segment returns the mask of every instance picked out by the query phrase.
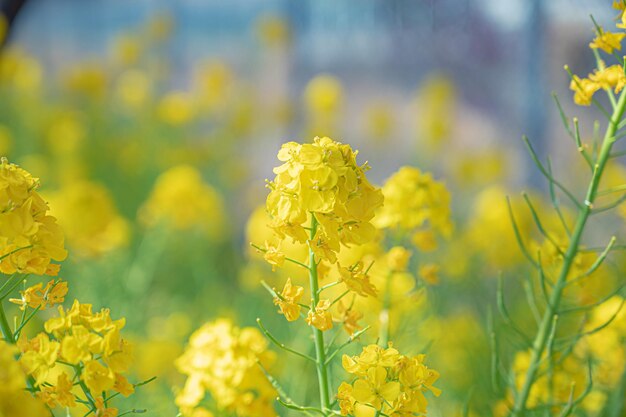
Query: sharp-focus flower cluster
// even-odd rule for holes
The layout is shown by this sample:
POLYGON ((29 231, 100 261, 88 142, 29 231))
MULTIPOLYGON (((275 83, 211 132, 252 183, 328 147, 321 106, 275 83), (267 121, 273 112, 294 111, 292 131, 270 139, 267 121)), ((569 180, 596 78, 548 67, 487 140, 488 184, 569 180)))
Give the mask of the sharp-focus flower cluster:
POLYGON ((62 261, 67 255, 64 245, 64 236, 54 217, 48 214, 48 206, 37 191, 40 182, 24 170, 3 158, 0 164, 0 272, 5 274, 20 273, 30 273, 40 275, 57 275, 60 265, 51 263, 53 261, 62 261))
POLYGON ((201 227, 211 238, 217 238, 221 236, 224 226, 224 211, 221 197, 217 191, 203 181, 200 172, 194 167, 187 165, 181 165, 170 169, 159 176, 149 198, 140 211, 141 220, 150 227, 162 221, 179 230, 189 230, 196 227, 201 227))
POLYGON ((62 226, 68 241, 68 245, 72 247, 73 252, 89 256, 96 256, 101 255, 124 246, 128 243, 129 232, 128 222, 120 216, 109 192, 103 185, 86 181, 73 182, 59 191, 49 195, 51 205, 62 226))
MULTIPOLYGON (((622 65, 612 65, 607 67, 603 61, 599 60, 598 68, 586 78, 581 78, 573 74, 571 79, 570 88, 574 93, 574 102, 579 105, 587 106, 592 103, 594 94, 601 89, 608 90, 614 90, 615 93, 619 93, 626 84, 626 76, 622 65)), ((600 49, 610 55, 615 53, 621 50, 621 41, 626 37, 626 33, 614 33, 607 31, 600 27, 597 27, 597 34, 595 38, 589 45, 591 49, 600 49)), ((623 9, 618 7, 620 10, 620 17, 623 23, 618 23, 617 27, 621 29, 625 29, 623 9)))
POLYGON ((20 310, 24 310, 27 306, 33 309, 43 310, 52 306, 63 303, 68 290, 68 286, 66 282, 59 280, 50 280, 44 287, 42 283, 36 284, 20 292, 21 297, 18 299, 11 298, 9 301, 20 306, 20 310))
POLYGON ((195 416, 197 412, 201 415, 213 416, 208 409, 200 405, 204 400, 207 393, 211 396, 219 412, 233 413, 239 417, 267 417, 276 415, 272 405, 276 392, 263 373, 259 363, 267 369, 274 360, 272 352, 267 351, 267 343, 262 334, 254 328, 238 328, 232 325, 230 321, 223 319, 206 324, 192 334, 186 351, 176 362, 179 371, 188 376, 185 386, 175 400, 184 416, 195 416))
POLYGON ((412 232, 418 231, 414 239, 418 245, 427 245, 433 241, 432 237, 423 234, 425 230, 438 233, 445 237, 451 234, 453 227, 451 219, 450 200, 450 195, 444 184, 433 179, 431 173, 424 173, 413 167, 405 166, 389 178, 382 188, 385 204, 376 215, 374 222, 381 229, 389 228, 401 231, 412 232))
POLYGON ((113 416, 117 414, 117 409, 104 407, 104 401, 109 390, 127 396, 134 392, 134 386, 130 384, 124 375, 128 370, 132 361, 132 346, 119 334, 125 323, 125 319, 112 320, 108 308, 96 313, 92 312, 92 306, 75 301, 70 309, 59 308, 59 316, 50 319, 44 323, 45 331, 30 339, 22 335, 17 343, 21 353, 19 361, 23 368, 33 379, 35 387, 39 390, 37 394, 49 407, 76 407, 80 402, 73 383, 78 381, 88 397, 95 399, 92 405, 102 415, 113 416))
POLYGON ((356 162, 357 153, 351 147, 325 137, 316 139, 310 144, 300 144, 293 142, 284 144, 278 154, 278 159, 285 163, 274 169, 275 179, 267 184, 271 191, 267 198, 267 209, 273 221, 271 226, 280 238, 289 237, 300 242, 305 242, 308 238, 305 224, 312 214, 319 223, 315 236, 308 240, 309 246, 319 260, 323 259, 335 264, 341 245, 364 244, 372 239, 375 233, 375 229, 371 222, 377 208, 381 206, 383 201, 382 193, 369 183, 365 175, 367 165, 359 166, 356 162))
POLYGON ((342 363, 345 370, 357 378, 351 383, 344 382, 339 386, 337 395, 342 415, 353 415, 357 417, 372 416, 376 410, 388 416, 406 417, 416 415, 426 415, 428 402, 425 396, 426 392, 430 391, 436 396, 440 395, 440 390, 432 386, 439 377, 439 373, 427 367, 424 362, 426 356, 420 355, 412 357, 401 355, 396 349, 391 346, 386 349, 374 344, 364 347, 361 354, 356 356, 343 355, 342 363))

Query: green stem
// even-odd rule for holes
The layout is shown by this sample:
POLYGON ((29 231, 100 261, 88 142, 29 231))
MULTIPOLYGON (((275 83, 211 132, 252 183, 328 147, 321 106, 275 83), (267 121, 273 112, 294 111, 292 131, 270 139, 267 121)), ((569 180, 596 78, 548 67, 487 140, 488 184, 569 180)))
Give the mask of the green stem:
MULTIPOLYGON (((316 355, 316 365, 317 369, 321 408, 326 413, 329 408, 330 400, 329 393, 328 372, 326 362, 326 357, 324 340, 324 336, 322 331, 312 326, 316 355)), ((319 286, 317 270, 317 264, 315 260, 315 256, 311 248, 309 248, 309 271, 310 289, 312 300, 311 310, 314 310, 319 301, 319 286)), ((311 213, 311 221, 310 240, 313 241, 316 235, 318 223, 313 213, 311 213)))
POLYGON ((12 344, 15 342, 13 338, 13 334, 12 332, 9 324, 3 307, 2 302, 0 302, 0 329, 2 333, 3 337, 7 342, 12 344))
POLYGON ((568 248, 565 253, 563 263, 533 344, 530 361, 521 390, 516 397, 511 417, 518 417, 524 415, 530 391, 534 382, 550 335, 553 318, 557 313, 563 291, 567 283, 567 279, 575 257, 578 253, 581 239, 588 219, 591 213, 594 202, 597 196, 599 183, 606 165, 610 157, 610 153, 615 140, 615 134, 626 109, 626 93, 622 93, 619 98, 609 122, 587 191, 584 204, 580 209, 568 248))

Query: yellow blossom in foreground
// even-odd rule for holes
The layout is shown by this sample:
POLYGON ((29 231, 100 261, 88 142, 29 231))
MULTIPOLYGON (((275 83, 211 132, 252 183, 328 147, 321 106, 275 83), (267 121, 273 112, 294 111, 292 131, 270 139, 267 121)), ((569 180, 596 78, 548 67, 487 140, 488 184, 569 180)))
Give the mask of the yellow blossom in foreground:
POLYGON ((19 305, 21 310, 24 310, 27 306, 34 309, 40 309, 42 310, 63 302, 64 298, 68 291, 68 287, 66 282, 52 280, 47 283, 44 288, 41 282, 22 291, 20 291, 21 297, 20 299, 9 299, 9 301, 19 305))
POLYGON ((291 283, 291 279, 288 279, 279 297, 274 298, 274 304, 279 306, 281 313, 285 316, 288 321, 296 321, 299 317, 301 308, 299 304, 298 304, 304 293, 304 288, 299 286, 293 286, 291 283))
POLYGON ((50 204, 58 218, 66 234, 68 244, 73 248, 73 252, 84 256, 95 257, 123 247, 129 242, 129 226, 127 221, 120 216, 110 193, 103 185, 88 181, 76 181, 59 190, 48 195, 50 204))
POLYGON ((54 217, 49 214, 48 206, 37 191, 40 182, 24 170, 2 158, 0 165, 0 272, 5 274, 22 273, 29 273, 39 275, 57 275, 59 266, 50 262, 64 260, 67 255, 64 245, 64 236, 54 217))
POLYGON ((611 54, 616 50, 621 50, 621 42, 626 35, 625 33, 614 33, 600 29, 596 37, 589 45, 590 48, 595 49, 603 49, 606 53, 611 54))
POLYGON ((339 281, 344 283, 347 289, 363 297, 371 296, 376 298, 377 294, 377 288, 370 282, 370 278, 367 274, 365 270, 363 270, 363 263, 360 262, 350 268, 345 268, 337 264, 337 266, 339 273, 339 281))
POLYGON ((184 353, 175 363, 179 371, 188 377, 184 387, 176 397, 176 403, 185 417, 192 417, 209 415, 199 406, 208 392, 220 411, 240 417, 266 417, 277 416, 271 405, 276 396, 276 392, 263 373, 259 364, 268 369, 274 361, 272 353, 267 350, 267 342, 261 333, 255 328, 238 328, 232 325, 229 320, 221 319, 212 323, 208 323, 192 334, 187 348, 184 353))
POLYGON ((26 376, 20 364, 14 359, 19 349, 0 339, 0 416, 13 417, 25 417, 44 416, 48 414, 43 402, 34 397, 26 391, 26 376))
POLYGON ((433 386, 440 374, 424 365, 425 355, 410 357, 402 355, 393 347, 383 348, 377 345, 365 346, 360 355, 352 356, 344 355, 342 361, 344 369, 349 373, 355 375, 357 379, 351 384, 344 382, 339 387, 337 396, 342 415, 352 415, 356 417, 367 417, 378 411, 390 416, 426 415, 428 402, 424 394, 429 391, 438 396, 441 391, 433 386))
POLYGON ((435 181, 430 173, 422 173, 418 168, 404 166, 389 178, 382 189, 385 203, 374 218, 374 224, 381 229, 389 228, 404 231, 413 231, 418 228, 423 228, 427 227, 446 237, 451 234, 453 227, 451 219, 450 200, 450 194, 442 182, 435 181))
POLYGON ((369 183, 365 175, 368 166, 359 166, 356 162, 357 153, 350 147, 326 137, 316 139, 310 144, 301 144, 290 142, 283 145, 278 154, 278 159, 284 163, 274 169, 275 179, 267 184, 271 190, 266 201, 267 210, 272 219, 270 226, 280 239, 290 238, 303 243, 308 236, 305 228, 311 223, 313 215, 319 224, 313 238, 306 241, 318 260, 324 259, 335 264, 341 245, 361 245, 372 240, 376 230, 370 222, 374 216, 376 210, 382 203, 382 193, 369 183))
POLYGON ((591 104, 593 96, 600 88, 599 84, 589 79, 585 78, 581 78, 575 75, 574 75, 570 84, 570 88, 574 93, 574 102, 579 105, 585 106, 589 106, 591 104))
POLYGON ((264 254, 264 258, 272 267, 273 272, 276 267, 282 267, 284 263, 285 259, 285 254, 278 249, 278 248, 271 245, 266 241, 265 246, 266 246, 266 250, 264 254))
POLYGON ((326 299, 319 301, 314 310, 309 311, 308 315, 306 319, 307 324, 316 328, 323 331, 329 330, 333 327, 332 320, 332 316, 329 310, 330 306, 330 301, 326 299))
POLYGON ((176 229, 183 230, 189 230, 199 226, 212 238, 217 238, 221 236, 224 228, 224 212, 222 198, 214 188, 204 182, 200 172, 194 167, 187 165, 179 165, 168 170, 159 176, 148 199, 141 209, 139 215, 142 222, 149 226, 155 226, 158 222, 163 222, 176 229))
MULTIPOLYGON (((125 319, 112 320, 108 308, 94 313, 90 304, 83 304, 75 301, 70 309, 59 308, 59 316, 51 318, 44 323, 45 333, 41 333, 31 340, 21 335, 18 346, 22 352, 20 361, 27 373, 33 375, 38 386, 45 382, 51 369, 55 367, 56 360, 81 368, 80 378, 94 397, 105 391, 113 390, 127 396, 132 391, 122 374, 129 370, 133 355, 132 346, 119 334, 125 324, 125 319)), ((46 402, 54 401, 60 404, 70 402, 64 387, 65 382, 60 376, 55 387, 42 395, 46 402)))

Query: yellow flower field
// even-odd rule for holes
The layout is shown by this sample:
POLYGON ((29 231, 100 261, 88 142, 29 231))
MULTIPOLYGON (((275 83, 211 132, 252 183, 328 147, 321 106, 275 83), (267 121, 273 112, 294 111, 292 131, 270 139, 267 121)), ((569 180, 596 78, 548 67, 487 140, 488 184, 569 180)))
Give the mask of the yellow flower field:
MULTIPOLYGON (((361 68, 348 30, 340 43, 319 27, 350 26, 351 17, 324 13, 344 6, 289 5, 287 14, 252 12, 243 36, 233 6, 210 5, 237 39, 249 39, 239 43, 219 38, 228 54, 185 61, 203 38, 191 29, 203 9, 196 4, 198 16, 158 13, 130 29, 113 31, 104 51, 64 59, 65 50, 41 52, 28 43, 28 24, 20 34, 21 8, 0 7, 0 417, 117 417, 133 415, 184 417, 352 416, 357 417, 626 417, 626 173, 624 139, 626 135, 626 56, 621 44, 626 36, 626 2, 619 0, 589 20, 586 42, 564 30, 570 49, 583 46, 587 57, 564 67, 558 94, 540 90, 534 99, 553 102, 555 126, 544 126, 545 139, 524 136, 515 146, 509 136, 516 128, 496 105, 485 111, 477 97, 526 96, 488 71, 490 58, 506 59, 496 42, 476 51, 476 64, 492 84, 487 92, 473 74, 423 70, 409 93, 392 88, 408 56, 393 55, 399 68, 375 69, 376 55, 368 49, 376 77, 361 68), (352 63, 346 68, 324 64, 338 56, 352 63)), ((399 45, 408 39, 397 34, 421 29, 421 14, 401 16, 401 1, 379 9, 399 45)), ((455 61, 444 48, 436 59, 455 61)), ((467 48, 478 31, 467 29, 467 48)), ((431 43, 441 42, 434 22, 431 43)))

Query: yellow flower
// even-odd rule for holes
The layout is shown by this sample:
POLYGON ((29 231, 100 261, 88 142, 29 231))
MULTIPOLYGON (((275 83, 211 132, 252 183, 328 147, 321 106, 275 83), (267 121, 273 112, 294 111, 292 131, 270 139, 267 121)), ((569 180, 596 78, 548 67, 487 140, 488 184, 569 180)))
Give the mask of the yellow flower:
POLYGON ((319 224, 315 236, 307 242, 319 260, 326 259, 332 263, 336 262, 336 253, 340 251, 340 243, 348 246, 352 244, 361 245, 373 239, 376 231, 370 222, 375 214, 375 210, 382 204, 382 193, 368 182, 365 173, 367 167, 356 165, 356 153, 348 146, 326 137, 314 139, 313 144, 301 144, 290 142, 283 145, 278 154, 278 159, 284 163, 274 169, 275 179, 267 184, 270 191, 266 203, 267 210, 272 219, 271 227, 279 238, 290 237, 298 242, 306 238, 306 229, 313 215, 319 224))
POLYGON ((398 351, 391 347, 385 349, 376 345, 365 346, 361 354, 351 357, 344 354, 342 362, 344 369, 349 373, 354 374, 358 377, 351 386, 344 382, 339 387, 338 398, 342 415, 352 414, 356 417, 364 417, 372 414, 372 409, 388 415, 406 416, 417 415, 427 415, 427 401, 424 394, 429 391, 438 396, 441 391, 432 385, 439 378, 439 373, 429 368, 424 364, 425 356, 419 355, 412 357, 400 355, 398 351))
POLYGON ((432 146, 439 146, 450 138, 455 121, 456 105, 456 100, 457 92, 454 84, 449 77, 439 74, 434 74, 427 77, 420 85, 415 98, 415 102, 418 137, 422 144, 425 139, 432 146))
POLYGON ((434 285, 439 283, 439 278, 438 274, 440 267, 435 264, 429 263, 421 266, 419 271, 419 275, 427 284, 434 285))
POLYGON ((0 342, 0 416, 21 417, 28 417, 49 415, 43 402, 26 391, 26 376, 19 362, 15 359, 18 349, 1 339, 0 342))
POLYGON ((290 39, 290 28, 287 21, 282 17, 275 15, 263 15, 256 21, 256 31, 260 39, 266 44, 271 47, 280 47, 289 43, 290 39))
POLYGON ((603 89, 613 89, 617 94, 621 91, 626 83, 626 75, 624 75, 624 69, 619 65, 612 65, 614 66, 607 67, 601 66, 601 68, 594 71, 594 73, 589 75, 589 79, 603 89))
POLYGON ((314 310, 310 310, 306 319, 307 324, 316 328, 322 331, 330 330, 333 326, 332 321, 332 314, 328 311, 330 307, 330 300, 320 300, 314 310))
POLYGON ((57 191, 47 195, 49 201, 65 231, 68 243, 72 248, 74 253, 89 257, 96 257, 123 247, 127 245, 129 238, 129 226, 127 221, 119 215, 111 194, 103 185, 88 181, 75 181, 57 191))
POLYGON ((172 125, 177 126, 185 124, 191 121, 195 114, 194 104, 189 94, 179 91, 171 92, 164 96, 158 104, 157 111, 159 117, 165 122, 172 125))
POLYGON ((69 363, 76 365, 81 362, 85 362, 92 359, 92 354, 102 351, 103 338, 96 334, 91 332, 85 327, 81 325, 74 325, 71 329, 71 334, 66 335, 61 342, 62 358, 69 363))
POLYGON ((373 406, 375 410, 380 410, 383 403, 383 401, 391 403, 397 399, 400 393, 400 383, 396 381, 387 381, 388 374, 384 367, 378 366, 367 370, 366 378, 356 380, 353 384, 353 391, 352 395, 357 402, 373 406))
POLYGON ((218 192, 212 187, 203 181, 201 174, 196 168, 188 165, 180 165, 169 169, 158 177, 149 198, 140 210, 139 215, 141 221, 148 226, 155 226, 159 223, 164 223, 177 230, 190 230, 199 227, 207 233, 209 237, 216 239, 221 237, 224 229, 225 217, 222 199, 218 192))
POLYGON ((427 226, 427 230, 433 230, 446 237, 451 234, 453 227, 450 206, 450 195, 444 184, 433 179, 431 174, 422 172, 414 167, 404 166, 389 178, 382 189, 385 203, 374 218, 374 223, 378 228, 385 229, 390 228, 402 231, 410 231, 427 226))
POLYGON ((106 407, 102 396, 98 396, 95 400, 96 410, 95 417, 116 417, 118 414, 118 408, 106 407))
POLYGON ((593 94, 601 88, 599 84, 589 79, 585 78, 580 78, 574 74, 572 81, 570 83, 570 88, 574 93, 574 102, 579 105, 585 106, 589 106, 592 102, 593 94))
POLYGON ((115 381, 115 375, 113 371, 96 360, 90 360, 85 362, 81 377, 91 392, 95 394, 110 390, 114 387, 115 381))
POLYGON ((390 249, 387 254, 387 262, 391 271, 394 272, 401 272, 406 271, 411 256, 411 252, 405 248, 400 246, 395 246, 390 249))
POLYGON ((432 230, 419 230, 414 233, 412 237, 412 241, 418 249, 424 252, 429 252, 435 250, 437 247, 437 243, 435 235, 432 230))
POLYGON ((601 27, 596 37, 589 45, 590 48, 595 49, 600 49, 604 50, 607 54, 612 54, 614 50, 621 50, 621 42, 626 35, 625 33, 613 33, 608 31, 604 31, 601 27))
POLYGON ((311 114, 319 116, 330 116, 338 112, 343 100, 343 88, 340 82, 337 78, 327 74, 323 74, 317 76, 310 80, 305 89, 304 95, 304 99, 308 110, 311 114))
POLYGON ((369 277, 363 269, 363 265, 360 261, 350 269, 342 267, 338 265, 339 275, 339 281, 344 283, 347 288, 352 291, 361 296, 366 297, 369 295, 376 297, 377 293, 376 287, 371 283, 369 277))
POLYGON ((38 308, 42 310, 63 302, 64 298, 68 291, 68 287, 66 282, 52 280, 47 283, 44 288, 41 282, 22 291, 20 291, 21 297, 20 299, 9 299, 9 301, 20 306, 20 310, 24 310, 27 306, 34 309, 38 308))
POLYGON ((76 406, 75 396, 72 394, 73 384, 67 373, 63 372, 57 375, 57 380, 56 384, 49 386, 41 386, 37 396, 45 402, 49 407, 53 408, 58 405, 62 407, 67 407, 71 408, 76 406))
POLYGON ((362 313, 356 310, 352 306, 348 307, 345 307, 342 301, 339 301, 337 309, 339 314, 339 322, 343 323, 344 329, 347 333, 351 335, 362 328, 357 322, 363 317, 362 313))
POLYGON ((127 397, 135 391, 134 387, 124 376, 119 374, 115 374, 115 382, 113 388, 114 391, 118 392, 124 396, 127 397))
POLYGON ((299 286, 292 286, 290 277, 286 283, 279 297, 274 298, 274 304, 279 306, 281 312, 286 318, 290 322, 298 319, 299 317, 301 306, 298 304, 304 292, 304 288, 299 286))
POLYGON ((47 334, 40 332, 37 336, 29 341, 23 335, 18 342, 18 346, 22 352, 22 356, 20 358, 20 362, 27 373, 32 375, 35 379, 35 385, 40 386, 46 379, 51 368, 53 368, 58 357, 60 346, 59 342, 51 340, 47 334))
POLYGON ((48 214, 48 206, 37 191, 40 182, 24 170, 2 158, 0 165, 0 249, 0 272, 5 274, 22 273, 57 275, 59 267, 50 261, 63 261, 67 255, 64 246, 64 236, 54 217, 48 214))
POLYGON ((353 391, 352 385, 345 382, 342 382, 338 388, 337 399, 339 404, 340 410, 342 415, 346 415, 353 414, 354 410, 354 406, 353 391))
POLYGON ((278 248, 271 245, 266 241, 265 245, 266 249, 264 254, 264 258, 272 267, 273 272, 276 267, 282 267, 284 263, 285 259, 285 254, 278 249, 278 248))
POLYGON ((192 334, 185 352, 176 362, 177 369, 188 377, 184 387, 176 396, 176 403, 184 416, 207 416, 206 410, 199 406, 208 392, 215 401, 218 410, 224 414, 231 414, 241 417, 267 417, 276 416, 272 404, 276 396, 276 392, 263 373, 259 364, 270 370, 274 358, 267 348, 267 342, 261 333, 255 328, 237 328, 227 320, 222 319, 215 322, 206 324, 192 334))

